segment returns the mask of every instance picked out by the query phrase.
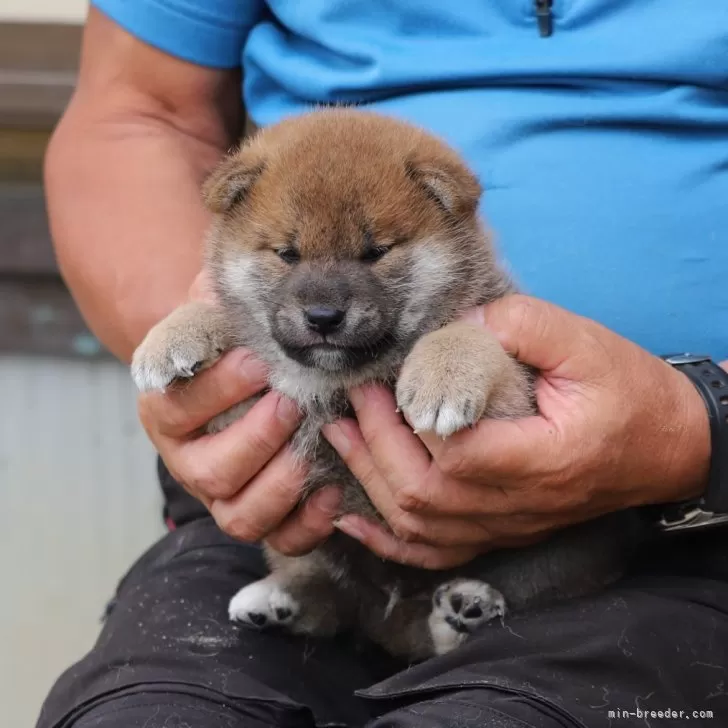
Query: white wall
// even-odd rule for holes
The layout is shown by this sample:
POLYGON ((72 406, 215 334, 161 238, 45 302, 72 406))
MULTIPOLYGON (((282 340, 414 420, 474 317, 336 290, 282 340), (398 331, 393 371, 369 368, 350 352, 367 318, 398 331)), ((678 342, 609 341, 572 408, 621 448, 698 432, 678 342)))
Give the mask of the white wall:
POLYGON ((82 22, 85 17, 88 4, 87 0, 0 0, 0 21, 60 22, 82 22))
POLYGON ((116 585, 130 564, 163 533, 160 492, 155 475, 155 454, 137 419, 135 390, 127 369, 115 363, 82 362, 18 356, 0 356, 0 595, 0 727, 5 728, 33 728, 43 700, 55 679, 90 648, 100 629, 100 617, 116 585))

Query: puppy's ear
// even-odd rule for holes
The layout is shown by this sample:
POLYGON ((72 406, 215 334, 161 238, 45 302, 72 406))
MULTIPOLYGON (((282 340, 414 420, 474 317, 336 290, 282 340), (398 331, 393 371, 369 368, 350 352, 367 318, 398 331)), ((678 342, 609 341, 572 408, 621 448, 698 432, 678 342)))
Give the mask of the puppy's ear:
POLYGON ((455 158, 440 155, 431 157, 413 157, 406 163, 407 175, 450 216, 458 219, 471 216, 475 213, 482 192, 482 188, 477 178, 465 165, 455 158))
POLYGON ((243 147, 240 151, 224 159, 205 181, 202 189, 204 202, 211 211, 217 213, 227 212, 236 204, 244 199, 257 179, 263 171, 265 166, 262 157, 249 147, 243 147))

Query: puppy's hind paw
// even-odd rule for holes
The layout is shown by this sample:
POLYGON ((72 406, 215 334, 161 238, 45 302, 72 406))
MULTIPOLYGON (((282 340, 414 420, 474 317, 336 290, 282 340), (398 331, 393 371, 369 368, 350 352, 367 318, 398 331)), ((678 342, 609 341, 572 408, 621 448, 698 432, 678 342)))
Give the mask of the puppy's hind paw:
POLYGON ((228 613, 231 620, 241 622, 248 626, 260 629, 271 627, 284 627, 292 624, 299 614, 300 606, 292 596, 278 585, 274 580, 267 578, 248 585, 236 593, 229 603, 228 613))
POLYGON ((487 583, 475 580, 457 579, 441 585, 433 594, 433 607, 428 622, 435 655, 443 654, 457 647, 474 631, 482 625, 498 617, 503 617, 506 612, 506 604, 503 595, 487 583))

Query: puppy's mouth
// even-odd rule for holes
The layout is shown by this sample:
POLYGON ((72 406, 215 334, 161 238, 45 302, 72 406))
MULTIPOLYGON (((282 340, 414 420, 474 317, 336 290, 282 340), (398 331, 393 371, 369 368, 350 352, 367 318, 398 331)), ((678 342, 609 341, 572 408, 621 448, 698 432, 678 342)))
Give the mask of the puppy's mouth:
POLYGON ((283 350, 288 357, 305 366, 335 372, 356 370, 363 367, 377 359, 391 347, 391 337, 383 336, 376 341, 363 345, 347 345, 332 343, 324 341, 304 346, 293 346, 279 342, 283 350))

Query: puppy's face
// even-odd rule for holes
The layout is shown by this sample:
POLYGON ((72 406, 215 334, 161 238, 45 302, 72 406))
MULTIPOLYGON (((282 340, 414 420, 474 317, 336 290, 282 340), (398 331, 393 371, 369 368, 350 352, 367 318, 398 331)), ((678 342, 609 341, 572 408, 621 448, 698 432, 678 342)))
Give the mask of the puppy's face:
POLYGON ((474 246, 485 245, 477 225, 476 210, 481 187, 453 152, 423 132, 391 120, 358 111, 326 110, 289 120, 263 131, 217 169, 205 185, 206 203, 216 213, 212 259, 220 293, 228 307, 241 309, 267 331, 286 356, 304 365, 338 373, 359 369, 412 339, 426 320, 456 301, 474 246))

